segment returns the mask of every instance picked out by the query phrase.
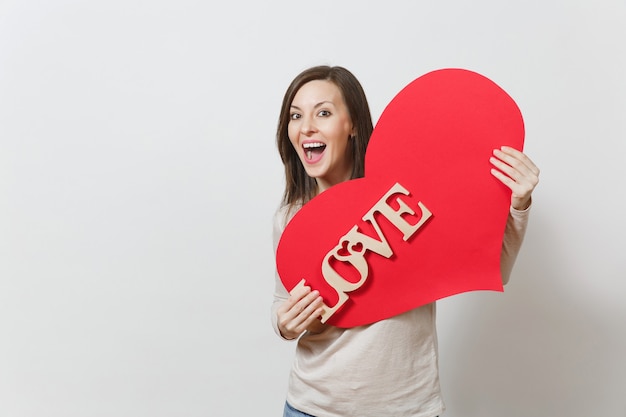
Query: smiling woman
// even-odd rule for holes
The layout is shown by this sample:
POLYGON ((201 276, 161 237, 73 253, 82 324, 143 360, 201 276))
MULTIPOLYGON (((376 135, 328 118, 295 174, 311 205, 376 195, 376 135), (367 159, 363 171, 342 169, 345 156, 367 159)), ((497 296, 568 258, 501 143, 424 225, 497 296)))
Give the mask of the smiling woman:
MULTIPOLYGON (((277 273, 272 311, 272 322, 275 332, 285 340, 297 340, 296 356, 289 380, 284 416, 372 417, 391 416, 436 417, 444 411, 439 381, 437 339, 435 325, 435 302, 371 324, 348 328, 341 328, 326 324, 326 319, 332 312, 318 292, 302 282, 288 292, 277 273)), ((373 129, 368 104, 361 86, 354 76, 344 68, 323 66, 306 70, 296 77, 287 90, 282 104, 277 133, 277 143, 285 169, 286 184, 282 206, 274 217, 274 244, 275 250, 287 224, 300 208, 320 193, 344 181, 363 177, 365 152, 373 129)), ((491 164, 508 175, 493 175, 512 190, 512 202, 501 255, 501 264, 512 265, 520 248, 528 218, 530 197, 538 179, 538 169, 524 154, 512 148, 495 152, 491 164)), ((357 255, 352 261, 361 266, 361 279, 353 284, 329 274, 331 286, 344 296, 367 278, 367 267, 357 255)), ((370 242, 368 249, 376 248, 378 254, 390 256, 389 250, 375 245, 372 239, 368 240, 356 230, 348 239, 352 243, 370 242)), ((341 244, 327 255, 328 261, 336 254, 338 259, 346 260, 341 244)), ((403 227, 403 218, 390 213, 386 218, 403 227)), ((384 212, 389 196, 385 196, 374 209, 384 212)), ((414 229, 403 231, 410 234, 414 229)))
POLYGON ((362 87, 356 78, 344 68, 320 66, 308 69, 295 78, 285 94, 281 110, 277 132, 277 145, 285 168, 286 186, 283 200, 285 204, 304 204, 339 177, 343 180, 363 177, 365 151, 373 129, 369 106, 362 87), (321 180, 322 184, 318 184, 312 171, 308 172, 309 167, 317 173, 324 172, 331 175, 328 179, 331 183, 324 183, 325 175, 321 180), (334 164, 339 164, 339 169, 335 170, 334 164))

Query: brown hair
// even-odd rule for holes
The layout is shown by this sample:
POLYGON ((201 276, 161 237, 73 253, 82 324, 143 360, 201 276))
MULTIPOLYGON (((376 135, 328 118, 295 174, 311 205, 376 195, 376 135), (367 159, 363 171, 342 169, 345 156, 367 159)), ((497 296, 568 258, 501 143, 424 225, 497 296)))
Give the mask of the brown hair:
POLYGON ((314 178, 308 176, 288 136, 288 126, 290 119, 290 108, 295 95, 304 84, 316 80, 325 80, 334 83, 341 92, 351 118, 354 129, 354 136, 350 141, 350 151, 353 161, 352 179, 364 177, 364 162, 366 150, 373 128, 369 106, 365 94, 361 85, 354 75, 345 68, 338 66, 316 66, 303 71, 290 84, 284 96, 280 113, 276 136, 278 149, 285 169, 285 189, 283 197, 283 205, 305 204, 317 194, 317 184, 314 178))

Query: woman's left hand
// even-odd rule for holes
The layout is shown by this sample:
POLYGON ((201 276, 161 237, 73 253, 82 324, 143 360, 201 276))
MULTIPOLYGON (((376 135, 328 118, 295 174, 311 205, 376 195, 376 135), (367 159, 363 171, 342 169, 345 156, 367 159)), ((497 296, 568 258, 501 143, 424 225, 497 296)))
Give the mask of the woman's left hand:
POLYGON ((504 146, 500 149, 495 149, 490 161, 494 167, 491 171, 492 175, 498 179, 512 191, 511 202, 511 206, 517 210, 525 210, 530 206, 532 193, 539 181, 539 175, 540 171, 536 165, 523 153, 511 147, 504 146))

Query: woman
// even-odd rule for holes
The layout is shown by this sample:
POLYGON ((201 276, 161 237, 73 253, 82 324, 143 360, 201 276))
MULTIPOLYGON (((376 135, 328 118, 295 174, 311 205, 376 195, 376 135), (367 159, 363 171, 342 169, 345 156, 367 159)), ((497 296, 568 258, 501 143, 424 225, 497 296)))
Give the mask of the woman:
MULTIPOLYGON (((276 275, 276 287, 272 309, 272 323, 277 334, 285 340, 297 340, 296 355, 290 376, 284 416, 357 417, 405 416, 436 417, 445 410, 439 386, 437 341, 435 323, 435 302, 369 325, 346 329, 325 325, 320 322, 323 301, 318 292, 306 287, 290 295, 276 275)), ((304 71, 293 80, 284 96, 277 132, 277 144, 285 168, 286 184, 283 203, 274 218, 274 244, 275 248, 287 223, 297 210, 318 194, 341 182, 364 176, 364 153, 373 128, 368 104, 360 83, 349 71, 341 67, 318 66, 304 71)), ((507 282, 525 232, 531 200, 531 194, 538 182, 539 170, 527 156, 513 148, 494 149, 491 174, 512 190, 511 207, 502 248, 501 263, 503 282, 507 282)))

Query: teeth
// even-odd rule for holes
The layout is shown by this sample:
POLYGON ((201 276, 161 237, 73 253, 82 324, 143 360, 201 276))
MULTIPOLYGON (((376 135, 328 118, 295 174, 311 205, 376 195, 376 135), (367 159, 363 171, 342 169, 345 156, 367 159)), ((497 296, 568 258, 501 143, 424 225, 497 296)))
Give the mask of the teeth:
POLYGON ((303 147, 306 149, 321 147, 325 146, 325 144, 320 142, 316 142, 314 143, 307 143, 303 144, 303 147))

